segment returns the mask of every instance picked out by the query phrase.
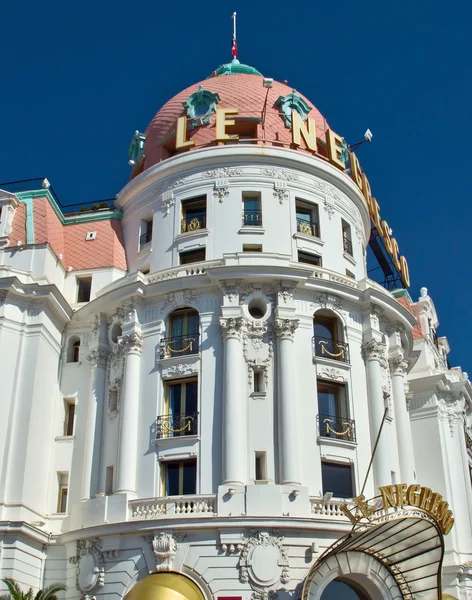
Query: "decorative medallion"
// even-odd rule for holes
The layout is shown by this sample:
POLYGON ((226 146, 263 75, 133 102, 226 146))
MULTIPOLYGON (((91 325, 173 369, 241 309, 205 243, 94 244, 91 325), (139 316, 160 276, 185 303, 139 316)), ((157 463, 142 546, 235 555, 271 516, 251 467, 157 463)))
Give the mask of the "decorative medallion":
POLYGON ((104 557, 101 548, 101 540, 97 538, 95 539, 78 541, 76 545, 76 556, 69 559, 69 563, 77 565, 76 572, 76 589, 80 591, 84 594, 88 594, 91 592, 104 585, 104 557))
POLYGON ((277 535, 277 531, 256 531, 245 540, 238 564, 240 583, 249 583, 254 592, 253 598, 268 598, 271 592, 270 588, 275 588, 282 584, 288 584, 290 580, 289 564, 287 550, 283 544, 284 538, 277 535))
POLYGON ((291 93, 284 96, 280 96, 275 102, 275 106, 279 108, 286 127, 290 129, 292 125, 292 110, 296 110, 305 122, 312 108, 297 92, 294 88, 291 93))
POLYGON ((187 116, 191 121, 193 127, 197 127, 200 125, 208 125, 210 121, 210 116, 215 113, 217 105, 220 99, 218 94, 204 89, 202 85, 200 85, 197 91, 190 95, 186 101, 182 103, 186 110, 187 116))

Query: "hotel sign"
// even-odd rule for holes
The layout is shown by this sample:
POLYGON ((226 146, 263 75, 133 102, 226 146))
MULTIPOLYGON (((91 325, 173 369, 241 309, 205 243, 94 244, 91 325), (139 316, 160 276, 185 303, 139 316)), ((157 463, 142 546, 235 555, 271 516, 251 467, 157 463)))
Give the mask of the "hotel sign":
MULTIPOLYGON (((391 230, 387 222, 381 219, 379 205, 377 201, 372 195, 369 182, 354 152, 349 152, 350 177, 363 195, 373 224, 378 234, 383 240, 385 248, 399 274, 405 288, 410 287, 410 281, 408 267, 405 257, 401 256, 396 238, 392 237, 391 230)), ((318 154, 318 141, 316 135, 316 121, 312 118, 307 118, 305 122, 302 117, 296 110, 292 110, 291 122, 292 136, 292 144, 297 147, 301 145, 303 140, 307 149, 314 154, 318 154)), ((215 140, 220 142, 235 141, 239 140, 239 135, 234 133, 228 133, 227 128, 234 126, 236 122, 234 118, 238 113, 238 108, 217 108, 216 113, 215 140)), ((343 159, 346 147, 343 138, 330 129, 326 129, 326 135, 327 149, 329 162, 344 172, 347 168, 343 159)), ((195 146, 195 140, 187 139, 187 117, 183 116, 177 119, 175 149, 189 148, 195 146)))
POLYGON ((443 535, 447 535, 452 529, 454 523, 453 512, 449 509, 448 502, 444 500, 441 494, 433 492, 430 488, 414 484, 396 484, 378 488, 381 495, 371 500, 366 500, 362 494, 348 503, 344 503, 340 507, 354 525, 358 525, 409 516, 424 518, 422 513, 426 513, 438 526, 443 535))

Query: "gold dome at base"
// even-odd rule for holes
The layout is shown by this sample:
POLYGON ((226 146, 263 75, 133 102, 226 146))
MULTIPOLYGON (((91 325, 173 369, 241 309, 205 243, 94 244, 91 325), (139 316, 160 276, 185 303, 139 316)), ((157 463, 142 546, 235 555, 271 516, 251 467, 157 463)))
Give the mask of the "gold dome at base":
POLYGON ((125 596, 125 600, 204 600, 204 596, 196 584, 183 574, 172 572, 161 572, 152 574, 138 582, 125 596))

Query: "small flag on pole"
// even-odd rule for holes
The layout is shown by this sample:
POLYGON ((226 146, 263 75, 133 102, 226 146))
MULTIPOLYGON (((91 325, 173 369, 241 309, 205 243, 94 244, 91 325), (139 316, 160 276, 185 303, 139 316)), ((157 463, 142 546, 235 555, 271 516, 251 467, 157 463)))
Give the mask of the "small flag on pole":
POLYGON ((234 12, 231 18, 233 19, 233 29, 232 50, 232 55, 235 60, 237 58, 238 50, 236 36, 236 12, 234 12))

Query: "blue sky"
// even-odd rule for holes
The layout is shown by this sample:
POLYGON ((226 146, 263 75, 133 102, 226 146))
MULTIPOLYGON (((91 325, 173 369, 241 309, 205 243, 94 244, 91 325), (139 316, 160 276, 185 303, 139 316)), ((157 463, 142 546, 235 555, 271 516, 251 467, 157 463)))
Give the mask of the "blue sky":
POLYGON ((214 3, 106 0, 71 2, 18 0, 2 5, 0 66, 2 74, 1 113, 0 182, 47 175, 63 204, 113 197, 128 180, 127 151, 132 132, 144 129, 159 107, 179 90, 204 78, 221 63, 231 60, 232 11, 238 12, 238 40, 240 60, 254 66, 265 75, 288 83, 308 97, 325 116, 333 129, 352 143, 360 140, 368 126, 374 134, 372 145, 364 145, 357 153, 381 208, 382 217, 388 221, 409 264, 412 285, 409 291, 415 300, 422 285, 426 286, 436 305, 441 323, 438 333, 449 337, 452 364, 472 369, 470 358, 472 314, 469 247, 471 214, 469 165, 471 161, 472 83, 468 52, 469 26, 472 10, 465 0, 443 3, 420 0, 385 3, 371 0, 297 3, 237 0, 214 3))

